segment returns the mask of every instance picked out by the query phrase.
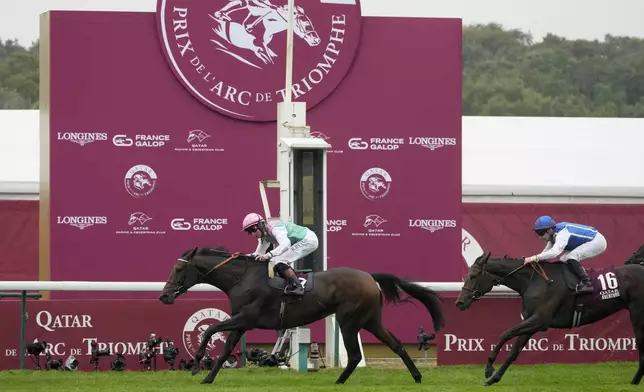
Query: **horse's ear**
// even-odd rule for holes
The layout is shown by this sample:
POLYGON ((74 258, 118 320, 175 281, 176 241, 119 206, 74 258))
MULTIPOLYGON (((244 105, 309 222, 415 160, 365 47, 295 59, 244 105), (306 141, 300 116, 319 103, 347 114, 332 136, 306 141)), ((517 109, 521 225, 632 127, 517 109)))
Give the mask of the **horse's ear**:
POLYGON ((488 252, 485 256, 483 260, 484 263, 487 262, 490 257, 492 253, 493 252, 488 252))
POLYGON ((185 259, 187 260, 185 261, 189 261, 194 257, 198 250, 198 247, 196 247, 189 251, 189 252, 185 259))
POLYGON ((482 255, 478 256, 474 263, 479 265, 485 263, 489 257, 489 254, 483 253, 482 255))

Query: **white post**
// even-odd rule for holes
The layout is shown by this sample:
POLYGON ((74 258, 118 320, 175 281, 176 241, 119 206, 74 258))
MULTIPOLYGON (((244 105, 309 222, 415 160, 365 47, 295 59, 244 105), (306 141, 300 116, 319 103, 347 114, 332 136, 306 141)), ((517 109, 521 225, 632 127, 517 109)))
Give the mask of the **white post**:
MULTIPOLYGON (((291 149, 281 143, 281 137, 293 137, 293 126, 298 127, 306 126, 306 104, 300 102, 292 103, 293 46, 293 12, 295 7, 294 0, 289 0, 287 9, 288 15, 287 36, 284 102, 278 104, 278 180, 280 184, 280 211, 279 215, 282 220, 293 221, 293 202, 292 197, 293 193, 292 162, 291 149)), ((300 342, 308 342, 310 333, 309 328, 295 328, 291 337, 291 352, 299 352, 302 348, 300 342)), ((301 359, 302 355, 298 355, 292 362, 293 368, 299 371, 307 371, 307 358, 301 359)))
POLYGON ((292 81, 293 59, 293 16, 295 5, 293 0, 288 0, 288 14, 287 37, 286 60, 286 72, 285 83, 284 102, 289 103, 291 102, 292 94, 292 81))

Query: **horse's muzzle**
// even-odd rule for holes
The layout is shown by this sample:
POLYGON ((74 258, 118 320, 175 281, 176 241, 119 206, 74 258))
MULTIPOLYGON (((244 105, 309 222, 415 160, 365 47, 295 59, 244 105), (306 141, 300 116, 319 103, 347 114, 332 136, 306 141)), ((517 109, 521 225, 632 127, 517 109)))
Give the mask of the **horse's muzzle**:
POLYGON ((162 294, 159 298, 159 300, 163 303, 167 305, 173 304, 175 300, 175 295, 173 294, 162 294))
POLYGON ((465 296, 463 299, 459 298, 455 301, 455 305, 459 310, 464 311, 468 309, 474 301, 478 299, 474 296, 465 296))

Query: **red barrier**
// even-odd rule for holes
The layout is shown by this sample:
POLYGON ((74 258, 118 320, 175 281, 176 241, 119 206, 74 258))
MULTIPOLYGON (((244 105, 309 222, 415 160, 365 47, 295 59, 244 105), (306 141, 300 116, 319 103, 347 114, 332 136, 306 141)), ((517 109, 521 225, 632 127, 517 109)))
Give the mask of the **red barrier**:
MULTIPOLYGON (((66 359, 72 354, 79 360, 81 369, 94 369, 89 363, 91 356, 91 343, 97 340, 99 349, 109 349, 112 355, 101 358, 101 369, 109 369, 109 362, 115 358, 115 353, 120 352, 125 355, 129 369, 141 367, 137 364, 139 352, 146 347, 146 342, 152 332, 164 340, 169 337, 179 349, 177 361, 181 358, 189 360, 193 357, 208 325, 222 321, 230 317, 227 301, 199 300, 188 300, 184 298, 173 305, 164 305, 158 301, 142 300, 73 300, 29 301, 26 339, 28 343, 36 339, 47 342, 52 359, 66 359)), ((3 328, 0 337, 0 369, 19 369, 20 323, 20 303, 16 301, 0 301, 0 312, 3 316, 3 328)), ((276 332, 259 330, 247 332, 247 341, 257 343, 274 343, 277 337, 276 332)), ((212 357, 218 355, 228 335, 228 332, 216 334, 207 346, 207 353, 212 357)), ((324 342, 324 322, 320 321, 311 325, 313 341, 324 342)), ((158 368, 167 367, 161 355, 157 357, 158 368)), ((35 369, 31 355, 26 362, 27 369, 35 369)), ((241 350, 241 345, 237 345, 236 351, 241 350)), ((40 359, 43 367, 44 357, 40 359)))
MULTIPOLYGON (((536 333, 515 362, 517 364, 562 363, 584 363, 614 361, 632 361, 638 358, 637 350, 628 312, 621 311, 611 317, 596 323, 572 329, 549 330, 545 332, 536 333)), ((474 304, 466 311, 459 311, 453 305, 453 298, 447 316, 449 326, 437 336, 437 361, 439 365, 485 364, 492 349, 505 330, 521 322, 521 309, 520 300, 515 298, 486 298, 474 304)), ((499 365, 505 359, 513 341, 513 339, 505 345, 496 361, 499 365)))
POLYGON ((24 280, 29 281, 38 280, 38 242, 39 202, 32 200, 0 200, 0 280, 24 280))

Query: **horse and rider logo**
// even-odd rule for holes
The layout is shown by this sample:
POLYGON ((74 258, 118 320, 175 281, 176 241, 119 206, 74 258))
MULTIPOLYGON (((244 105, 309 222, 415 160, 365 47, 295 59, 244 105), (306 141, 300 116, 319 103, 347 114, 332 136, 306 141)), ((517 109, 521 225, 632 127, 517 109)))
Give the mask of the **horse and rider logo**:
POLYGON ((370 200, 376 200, 384 198, 389 193, 392 182, 392 178, 387 171, 381 168, 371 168, 364 172, 360 179, 360 188, 364 197, 370 200))
MULTIPOLYGON (((275 6, 268 0, 233 0, 210 16, 218 23, 213 30, 222 40, 212 40, 221 47, 216 49, 228 54, 249 66, 261 69, 261 66, 247 58, 242 51, 241 55, 235 53, 236 49, 245 49, 251 52, 264 64, 275 65, 275 59, 277 55, 270 47, 275 35, 286 31, 288 24, 288 12, 287 5, 275 6), (236 19, 233 13, 240 11, 246 16, 243 20, 236 19), (264 32, 260 35, 255 31, 260 22, 264 32), (233 51, 228 49, 233 47, 233 51)), ((309 17, 301 6, 295 6, 293 18, 294 34, 305 41, 311 47, 319 46, 321 41, 309 17)))
POLYGON ((127 191, 131 196, 137 198, 147 196, 153 192, 158 178, 156 173, 150 166, 140 164, 142 165, 136 165, 130 168, 127 172, 124 179, 124 184, 127 191))
MULTIPOLYGON (((183 86, 204 105, 231 117, 253 121, 271 121, 277 118, 276 104, 284 100, 285 95, 284 76, 286 64, 286 44, 289 15, 287 0, 157 0, 157 19, 160 38, 168 63, 183 86)), ((349 69, 357 51, 360 38, 361 13, 359 0, 316 0, 294 5, 292 12, 293 42, 293 70, 292 101, 305 100, 309 109, 323 100, 339 85, 349 69)))
MULTIPOLYGON (((184 347, 188 355, 194 358, 198 348, 203 340, 203 336, 205 332, 211 324, 217 324, 230 318, 230 315, 221 309, 213 308, 205 308, 197 311, 188 318, 183 329, 183 339, 184 347)), ((213 358, 219 354, 226 341, 226 336, 223 332, 218 332, 211 337, 206 346, 206 353, 213 358)))

